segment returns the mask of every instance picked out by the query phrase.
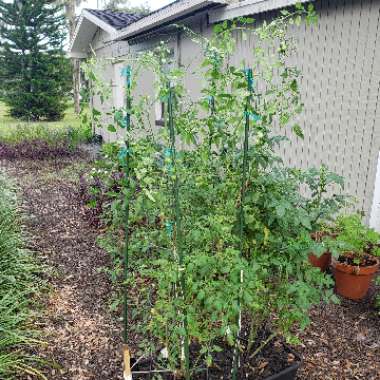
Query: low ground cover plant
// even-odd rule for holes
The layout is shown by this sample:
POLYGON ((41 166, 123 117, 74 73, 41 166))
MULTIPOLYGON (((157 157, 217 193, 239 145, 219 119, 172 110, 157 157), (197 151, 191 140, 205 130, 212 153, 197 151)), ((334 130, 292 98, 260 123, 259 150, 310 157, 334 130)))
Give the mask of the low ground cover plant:
POLYGON ((43 379, 42 375, 37 369, 39 360, 29 353, 32 347, 38 344, 35 333, 32 327, 33 309, 37 309, 35 301, 41 282, 38 277, 40 269, 29 252, 24 249, 24 243, 22 238, 21 221, 18 213, 15 189, 8 179, 0 171, 0 379, 17 379, 20 374, 27 375, 34 375, 43 379))
POLYGON ((294 47, 286 32, 290 24, 299 24, 303 14, 309 22, 316 18, 312 5, 306 10, 298 5, 293 13, 285 11, 270 23, 251 27, 252 19, 241 19, 231 25, 227 23, 216 26, 214 38, 208 39, 192 34, 193 40, 201 45, 204 57, 202 68, 206 81, 200 101, 192 102, 183 84, 184 68, 174 67, 169 49, 164 44, 134 60, 133 66, 125 69, 127 101, 125 107, 113 111, 114 123, 108 126, 110 131, 124 130, 126 141, 106 146, 107 156, 93 171, 89 204, 101 212, 108 238, 103 241, 115 260, 114 278, 127 286, 124 318, 126 343, 130 334, 140 338, 133 354, 155 361, 150 367, 164 366, 181 378, 202 379, 205 372, 223 378, 267 377, 276 370, 270 365, 263 371, 259 363, 278 349, 288 357, 280 337, 291 343, 299 342, 295 331, 309 325, 308 309, 322 301, 334 301, 331 277, 311 266, 308 260, 310 252, 321 244, 310 235, 320 228, 320 219, 330 220, 340 201, 338 197, 325 195, 324 182, 340 182, 338 176, 319 171, 303 171, 285 166, 275 150, 286 138, 275 133, 275 126, 289 127, 302 139, 302 129, 291 120, 303 110, 298 87, 299 71, 286 63, 294 47), (250 65, 233 66, 228 60, 235 50, 234 33, 253 33, 257 40, 250 65), (136 77, 141 68, 153 70, 156 78, 156 95, 143 106, 132 100, 136 77), (159 100, 165 104, 165 125, 154 134, 147 121, 143 123, 145 109, 159 100), (300 189, 308 186, 317 193, 306 195, 300 189), (267 57, 268 50, 277 52, 267 57), (128 325, 128 316, 134 322, 128 325))

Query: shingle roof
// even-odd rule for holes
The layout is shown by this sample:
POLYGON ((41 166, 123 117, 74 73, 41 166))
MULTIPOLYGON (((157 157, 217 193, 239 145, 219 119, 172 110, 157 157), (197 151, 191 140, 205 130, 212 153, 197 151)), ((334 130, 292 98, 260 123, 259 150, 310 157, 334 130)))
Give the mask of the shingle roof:
POLYGON ((109 25, 114 28, 118 30, 123 28, 127 26, 144 17, 143 15, 124 13, 107 10, 85 9, 89 12, 109 25))

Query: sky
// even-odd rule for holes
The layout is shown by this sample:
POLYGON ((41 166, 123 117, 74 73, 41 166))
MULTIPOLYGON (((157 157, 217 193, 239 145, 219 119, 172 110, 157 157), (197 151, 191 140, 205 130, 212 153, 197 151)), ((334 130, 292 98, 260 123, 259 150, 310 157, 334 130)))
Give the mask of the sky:
MULTIPOLYGON (((130 0, 130 4, 133 6, 148 3, 152 9, 153 10, 160 8, 172 2, 174 0, 130 0)), ((83 8, 95 8, 97 7, 97 3, 101 3, 105 1, 103 0, 86 0, 81 6, 79 10, 83 8)))

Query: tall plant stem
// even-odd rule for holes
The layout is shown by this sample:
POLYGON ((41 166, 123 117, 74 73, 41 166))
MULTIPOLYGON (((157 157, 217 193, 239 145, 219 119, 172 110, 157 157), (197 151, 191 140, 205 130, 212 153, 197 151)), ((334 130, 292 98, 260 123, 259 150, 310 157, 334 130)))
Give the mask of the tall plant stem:
MULTIPOLYGON (((183 240, 182 231, 182 217, 180 207, 180 203, 179 180, 176 162, 176 155, 175 142, 176 140, 174 122, 174 112, 173 108, 174 96, 172 84, 168 83, 168 119, 170 142, 171 162, 174 173, 173 195, 175 214, 175 249, 178 256, 180 285, 183 299, 185 302, 186 288, 186 283, 184 263, 184 254, 182 244, 183 240)), ((184 352, 184 363, 183 367, 185 378, 186 380, 190 380, 189 351, 189 339, 188 326, 187 313, 185 308, 183 318, 183 323, 185 332, 185 336, 181 345, 184 352)))
MULTIPOLYGON (((247 88, 249 92, 245 107, 245 123, 244 134, 243 157, 243 163, 241 183, 241 198, 239 216, 239 227, 240 249, 240 255, 243 256, 244 244, 244 227, 245 221, 244 212, 246 188, 248 165, 249 134, 250 122, 250 117, 249 110, 252 98, 253 86, 253 74, 252 69, 247 69, 246 72, 247 84, 247 88)), ((241 285, 238 297, 239 312, 238 321, 238 333, 235 350, 234 351, 233 370, 232 375, 233 380, 237 380, 240 357, 238 346, 238 341, 241 329, 241 320, 242 316, 241 309, 241 295, 244 279, 244 273, 242 269, 240 272, 240 279, 241 285)))
MULTIPOLYGON (((210 104, 210 115, 213 120, 215 113, 215 97, 213 96, 211 96, 209 100, 210 104)), ((211 128, 209 130, 209 149, 210 159, 212 155, 212 154, 213 132, 211 128)))
MULTIPOLYGON (((215 99, 215 95, 211 95, 209 98, 210 115, 212 120, 213 123, 214 121, 215 114, 216 108, 215 99)), ((216 132, 215 131, 210 124, 209 129, 209 149, 210 159, 212 155, 213 134, 216 132)), ((214 58, 213 67, 213 72, 218 72, 220 69, 218 65, 215 60, 219 59, 218 58, 215 54, 214 58)), ((215 79, 211 79, 211 85, 212 93, 215 94, 217 90, 217 87, 215 79)))

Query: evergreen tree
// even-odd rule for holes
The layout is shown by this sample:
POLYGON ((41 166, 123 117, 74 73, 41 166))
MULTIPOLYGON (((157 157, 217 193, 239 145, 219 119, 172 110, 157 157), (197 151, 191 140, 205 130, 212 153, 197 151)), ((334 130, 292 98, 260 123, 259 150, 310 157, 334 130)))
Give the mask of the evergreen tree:
POLYGON ((44 119, 49 120, 57 120, 63 117, 68 95, 71 88, 71 68, 68 60, 65 56, 63 49, 63 44, 65 40, 65 21, 61 6, 50 0, 15 0, 9 1, 0 0, 0 63, 2 67, 2 76, 3 100, 8 104, 12 117, 34 120, 44 119))
POLYGON ((109 10, 135 14, 148 15, 151 11, 151 9, 148 3, 146 2, 142 4, 137 6, 133 6, 131 5, 129 0, 107 0, 104 6, 104 9, 108 9, 109 10))

